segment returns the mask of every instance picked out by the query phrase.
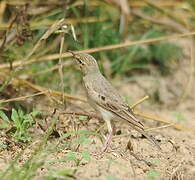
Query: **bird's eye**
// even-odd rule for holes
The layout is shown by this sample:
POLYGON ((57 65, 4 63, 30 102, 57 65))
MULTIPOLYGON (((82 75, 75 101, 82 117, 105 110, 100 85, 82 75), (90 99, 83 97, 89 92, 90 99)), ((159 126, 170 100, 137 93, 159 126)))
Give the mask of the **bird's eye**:
POLYGON ((101 98, 104 102, 105 101, 105 97, 103 96, 101 96, 101 98))
POLYGON ((80 65, 84 65, 83 61, 80 60, 80 58, 75 59, 77 60, 80 65))
POLYGON ((80 64, 82 64, 82 61, 78 59, 77 59, 80 64))
POLYGON ((105 96, 103 96, 99 95, 100 98, 104 101, 105 101, 105 96))

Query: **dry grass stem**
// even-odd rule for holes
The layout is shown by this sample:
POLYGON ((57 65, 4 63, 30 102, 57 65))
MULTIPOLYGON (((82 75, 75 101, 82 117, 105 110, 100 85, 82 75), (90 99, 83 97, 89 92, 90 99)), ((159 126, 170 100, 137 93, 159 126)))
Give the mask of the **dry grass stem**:
MULTIPOLYGON (((78 18, 74 19, 76 18, 67 18, 65 21, 66 24, 71 25, 72 23, 72 25, 80 23, 92 23, 105 21, 109 19, 107 16, 103 16, 99 17, 92 17, 78 18)), ((49 27, 53 25, 56 22, 52 21, 43 21, 39 22, 31 22, 30 25, 32 30, 40 29, 40 27, 44 27, 45 26, 49 27)), ((7 30, 9 28, 9 24, 0 24, 0 30, 7 30)))
POLYGON ((31 52, 26 56, 25 60, 29 59, 29 57, 33 55, 40 46, 42 42, 43 41, 47 39, 50 35, 60 28, 65 24, 65 19, 63 19, 65 18, 61 19, 53 24, 52 25, 43 35, 34 46, 31 52))
MULTIPOLYGON (((104 46, 105 47, 94 48, 78 51, 74 52, 91 53, 103 51, 111 50, 115 49, 122 48, 130 46, 138 45, 152 43, 165 40, 169 40, 179 38, 190 36, 191 36, 195 35, 195 32, 185 32, 187 33, 171 35, 162 37, 148 39, 146 40, 141 40, 130 42, 120 43, 120 44, 104 46)), ((63 58, 71 57, 73 55, 70 53, 63 53, 62 56, 59 54, 55 54, 44 56, 45 57, 35 58, 31 59, 25 62, 24 61, 24 65, 28 65, 34 63, 43 62, 52 60, 56 60, 60 58, 60 57, 63 58)), ((10 63, 0 64, 0 69, 8 68, 10 67, 10 63)), ((12 65, 14 67, 16 67, 20 65, 23 60, 19 61, 15 61, 12 65)))
MULTIPOLYGON (((185 3, 184 2, 176 1, 158 1, 160 2, 156 2, 156 5, 163 7, 170 6, 168 7, 173 6, 180 6, 185 3)), ((21 1, 15 0, 11 0, 13 1, 7 1, 6 3, 7 5, 18 6, 22 6, 26 4, 26 1, 24 0, 19 0, 21 1)), ((133 7, 142 7, 146 5, 146 3, 140 0, 141 1, 129 1, 128 4, 133 7)), ((89 1, 88 4, 90 6, 96 6, 105 5, 105 3, 103 2, 101 2, 97 0, 98 1, 89 1)), ((45 1, 47 2, 42 2, 41 4, 46 6, 47 5, 57 5, 60 3, 53 1, 49 2, 45 1)), ((73 7, 84 5, 84 2, 82 1, 77 1, 71 6, 75 6, 73 7)), ((4 0, 3 2, 5 3, 4 0)))
POLYGON ((149 98, 149 96, 146 96, 141 99, 137 101, 137 102, 130 106, 131 109, 134 109, 137 105, 141 104, 141 103, 149 98))
POLYGON ((150 0, 143 0, 145 3, 155 8, 163 13, 167 16, 181 24, 186 27, 188 27, 188 24, 185 19, 178 16, 178 13, 177 15, 172 12, 174 11, 169 11, 169 10, 162 7, 150 0))
POLYGON ((0 100, 0 104, 5 103, 17 101, 23 101, 27 99, 28 98, 41 95, 47 93, 48 93, 48 91, 44 91, 42 92, 41 92, 29 95, 25 96, 17 97, 18 98, 13 98, 5 100, 0 100))
POLYGON ((43 91, 47 91, 51 94, 49 95, 61 97, 64 95, 65 99, 74 100, 80 101, 82 102, 86 102, 86 100, 84 98, 76 96, 74 96, 64 93, 62 93, 58 91, 50 90, 46 88, 36 85, 28 81, 21 79, 19 79, 21 85, 22 84, 26 85, 26 86, 38 91, 45 92, 43 91))
MULTIPOLYGON (((62 58, 62 54, 64 45, 64 39, 65 33, 66 32, 62 31, 60 34, 61 38, 60 47, 60 52, 59 63, 58 61, 59 66, 58 70, 60 78, 60 84, 61 92, 63 93, 62 98, 62 102, 65 103, 65 99, 64 95, 63 91, 64 93, 64 87, 63 72, 62 58)), ((63 27, 61 29, 63 30, 63 27)))
MULTIPOLYGON (((47 39, 51 34, 64 24, 64 19, 62 19, 58 21, 51 26, 46 32, 38 41, 33 48, 22 61, 20 61, 18 66, 10 72, 9 76, 7 78, 1 87, 0 90, 1 92, 9 83, 17 74, 21 69, 23 69, 26 64, 27 60, 34 54, 40 45, 42 41, 47 39)), ((9 65, 9 69, 10 67, 10 63, 8 63, 9 65)), ((12 66, 11 66, 12 68, 14 67, 12 66)))
POLYGON ((152 128, 148 128, 144 130, 146 131, 151 131, 155 130, 162 129, 176 125, 174 124, 176 123, 172 123, 170 124, 158 127, 152 128))
MULTIPOLYGON (((53 67, 49 68, 46 69, 32 74, 34 76, 35 75, 39 75, 44 74, 49 72, 54 71, 58 69, 59 69, 59 64, 55 65, 53 67)), ((74 63, 71 61, 66 61, 61 63, 62 67, 67 67, 72 65, 74 63)))
POLYGON ((166 27, 170 27, 175 31, 180 32, 178 33, 183 33, 188 31, 184 26, 174 21, 167 19, 168 20, 155 18, 151 16, 150 16, 145 13, 144 14, 141 10, 135 9, 134 8, 131 12, 136 16, 141 17, 139 18, 145 19, 152 22, 153 23, 154 23, 166 26, 166 27))
MULTIPOLYGON (((148 113, 144 113, 136 110, 135 112, 134 110, 135 115, 137 115, 141 117, 149 119, 160 122, 168 124, 170 124, 174 123, 168 120, 165 120, 153 115, 148 113)), ((182 126, 183 125, 174 124, 173 126, 175 129, 187 131, 195 133, 192 129, 189 129, 182 126)))
POLYGON ((102 117, 95 113, 91 113, 81 112, 64 112, 60 114, 66 114, 80 116, 87 116, 90 120, 92 118, 96 118, 102 120, 102 117))
MULTIPOLYGON (((156 130, 170 127, 175 125, 175 123, 173 123, 171 124, 162 126, 153 128, 146 128, 145 131, 152 131, 156 130)), ((114 138, 118 138, 131 136, 133 134, 131 133, 126 133, 128 134, 115 135, 114 138)))

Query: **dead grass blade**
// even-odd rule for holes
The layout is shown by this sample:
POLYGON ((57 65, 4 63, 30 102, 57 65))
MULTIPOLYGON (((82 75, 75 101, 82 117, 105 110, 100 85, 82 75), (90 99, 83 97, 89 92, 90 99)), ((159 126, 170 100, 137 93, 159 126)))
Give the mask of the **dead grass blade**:
POLYGON ((171 28, 175 31, 180 32, 178 33, 183 33, 188 31, 187 28, 186 28, 182 25, 181 24, 171 20, 167 19, 168 20, 155 18, 151 16, 150 16, 145 13, 144 14, 141 10, 135 9, 134 9, 130 12, 136 16, 141 17, 139 18, 145 19, 152 22, 153 23, 154 23, 166 26, 166 27, 170 27, 171 28))
POLYGON ((22 84, 26 85, 26 86, 38 91, 42 92, 46 92, 43 94, 47 94, 47 91, 51 97, 52 94, 52 96, 56 96, 60 97, 64 96, 65 99, 74 100, 80 101, 82 102, 86 102, 86 100, 84 98, 76 96, 74 96, 64 93, 62 93, 58 91, 50 90, 46 88, 36 85, 28 81, 21 79, 17 79, 21 82, 18 83, 22 84))
MULTIPOLYGON (((78 51, 75 52, 89 53, 92 53, 97 52, 110 50, 127 47, 137 45, 147 44, 156 42, 160 41, 167 40, 175 39, 184 37, 191 36, 195 35, 195 32, 187 32, 185 33, 172 35, 161 37, 148 39, 146 40, 141 40, 129 42, 121 43, 120 44, 104 46, 104 47, 94 48, 78 51)), ((58 54, 54 54, 38 58, 34 58, 29 60, 26 62, 24 62, 24 65, 28 65, 34 63, 43 62, 52 60, 56 60, 60 58, 58 57, 65 58, 70 57, 73 55, 70 53, 63 53, 62 55, 58 54)), ((0 64, 0 69, 8 68, 10 67, 10 63, 0 64)), ((14 67, 16 67, 20 65, 23 60, 19 61, 15 61, 12 65, 14 67)))
POLYGON ((150 98, 148 97, 150 96, 146 96, 136 102, 132 105, 131 104, 130 108, 133 109, 138 105, 142 103, 144 101, 150 98))
MULTIPOLYGON (((135 110, 137 111, 133 111, 135 115, 137 115, 141 117, 149 119, 163 123, 168 124, 169 124, 169 125, 173 123, 174 122, 169 121, 171 120, 166 120, 151 114, 139 111, 135 110)), ((176 129, 186 131, 195 133, 195 131, 191 129, 186 128, 181 125, 175 124, 171 125, 176 129)))
MULTIPOLYGON (((106 16, 102 16, 100 17, 92 17, 78 18, 74 19, 76 18, 67 18, 65 23, 69 25, 73 24, 74 26, 74 24, 83 23, 92 23, 105 21, 109 19, 110 18, 106 16)), ((30 26, 32 30, 41 29, 39 28, 45 26, 49 27, 51 26, 56 22, 52 21, 45 21, 47 22, 42 21, 40 22, 32 22, 31 21, 30 26)), ((9 24, 0 24, 0 30, 5 30, 9 28, 9 24)))
POLYGON ((25 96, 17 97, 18 98, 13 98, 5 100, 0 100, 0 104, 5 103, 17 101, 23 101, 27 99, 28 98, 41 95, 46 93, 49 91, 45 91, 41 92, 29 95, 25 96))
POLYGON ((26 56, 25 60, 29 59, 29 57, 33 55, 39 47, 41 45, 42 41, 46 40, 50 35, 61 27, 65 24, 65 19, 63 18, 53 24, 52 25, 44 34, 38 41, 35 45, 30 53, 26 56))
POLYGON ((144 130, 146 131, 152 131, 162 129, 176 125, 174 124, 176 123, 172 123, 167 125, 166 125, 153 128, 148 128, 144 130))
POLYGON ((150 0, 144 0, 142 1, 149 5, 155 8, 163 13, 170 18, 176 21, 186 27, 188 27, 188 23, 182 18, 175 14, 174 13, 173 11, 169 11, 168 9, 163 8, 157 4, 150 0))

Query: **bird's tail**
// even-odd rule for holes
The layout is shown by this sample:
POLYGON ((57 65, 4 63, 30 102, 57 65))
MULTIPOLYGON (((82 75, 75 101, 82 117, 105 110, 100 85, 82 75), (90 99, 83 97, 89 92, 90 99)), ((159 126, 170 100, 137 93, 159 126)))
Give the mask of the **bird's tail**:
POLYGON ((133 124, 129 123, 132 128, 139 132, 143 135, 151 142, 160 150, 162 150, 158 143, 157 142, 154 138, 154 137, 151 136, 145 131, 144 130, 137 127, 131 125, 133 124))

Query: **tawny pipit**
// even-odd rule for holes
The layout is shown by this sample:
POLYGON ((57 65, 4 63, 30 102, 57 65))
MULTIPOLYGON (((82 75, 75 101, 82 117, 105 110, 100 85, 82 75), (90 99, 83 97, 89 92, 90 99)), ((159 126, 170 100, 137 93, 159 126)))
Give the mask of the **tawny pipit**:
POLYGON ((88 100, 90 104, 95 110, 101 114, 107 125, 109 136, 107 137, 103 151, 105 151, 110 144, 112 139, 113 129, 112 130, 111 120, 113 117, 117 117, 125 122, 126 122, 130 125, 129 126, 136 130, 142 134, 149 140, 152 142, 160 149, 160 147, 153 138, 148 135, 144 130, 143 124, 135 117, 132 111, 128 105, 119 94, 117 90, 110 84, 104 76, 100 73, 98 65, 96 61, 91 55, 83 53, 75 53, 71 51, 68 51, 72 53, 83 74, 83 80, 85 88, 87 92, 88 100))

